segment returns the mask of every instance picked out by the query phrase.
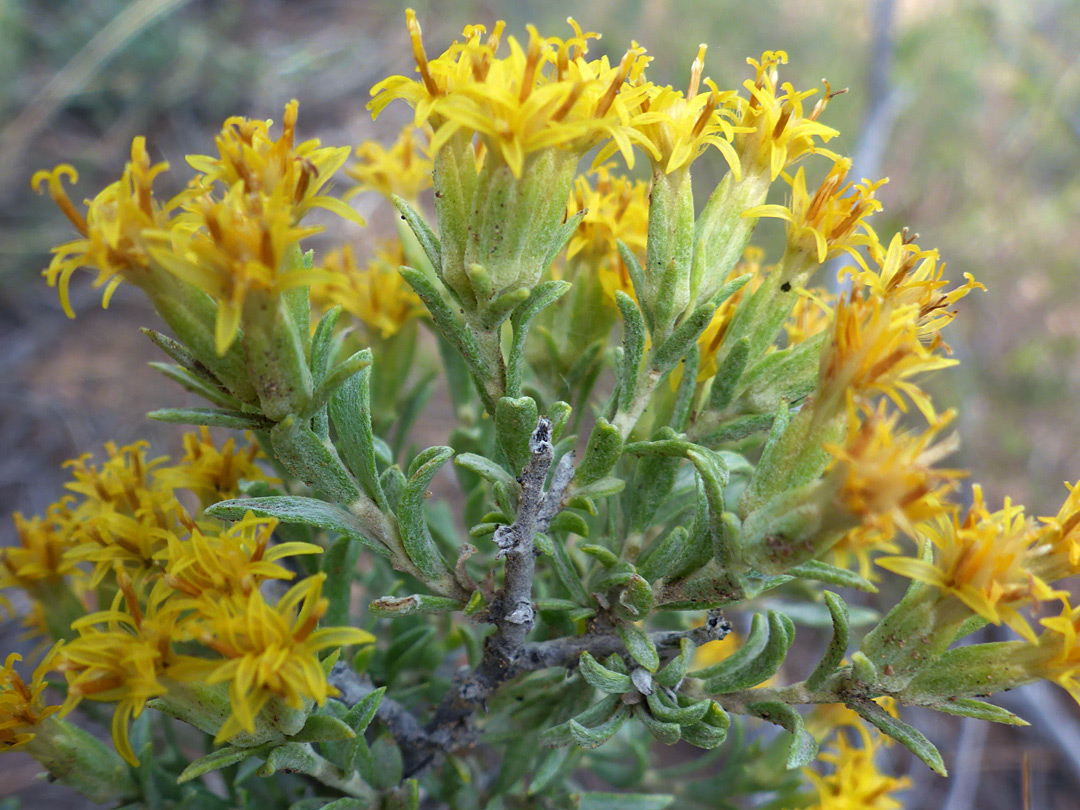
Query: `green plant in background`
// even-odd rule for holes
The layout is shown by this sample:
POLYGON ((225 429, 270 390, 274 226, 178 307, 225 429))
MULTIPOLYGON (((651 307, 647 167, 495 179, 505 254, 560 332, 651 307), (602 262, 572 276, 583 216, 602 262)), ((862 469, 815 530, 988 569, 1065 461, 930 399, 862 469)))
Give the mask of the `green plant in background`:
POLYGON ((67 165, 36 175, 81 235, 58 249, 46 275, 70 313, 67 288, 75 269, 92 269, 105 300, 123 282, 141 288, 173 335, 143 330, 170 359, 159 370, 207 401, 207 407, 155 410, 153 419, 196 426, 179 461, 151 457, 144 442, 71 461, 70 491, 41 517, 15 517, 21 543, 0 556, 0 586, 22 588, 37 605, 26 621, 50 648, 27 685, 10 657, 0 673, 0 749, 24 748, 56 778, 96 801, 139 807, 421 808, 634 808, 738 806, 741 797, 773 807, 894 807, 906 781, 879 772, 874 752, 895 739, 944 776, 944 761, 930 740, 898 717, 902 705, 1017 725, 1023 720, 981 698, 1045 678, 1080 696, 1079 618, 1054 582, 1080 572, 1080 501, 1074 489, 1058 515, 1032 521, 1013 503, 991 512, 978 492, 965 515, 953 501, 963 471, 938 466, 958 442, 918 382, 954 363, 940 334, 975 281, 950 289, 936 255, 902 234, 882 240, 869 224, 880 182, 849 182, 850 161, 824 147, 838 133, 819 120, 832 95, 779 83, 784 52, 765 52, 740 92, 703 80, 704 46, 693 63, 686 93, 648 82, 646 52, 634 44, 617 63, 587 57, 592 33, 519 41, 473 25, 443 54, 429 61, 413 14, 407 17, 419 78, 394 76, 374 87, 373 111, 404 99, 416 118, 391 149, 362 145, 348 174, 391 199, 401 216, 400 238, 364 266, 347 247, 320 257, 302 248, 314 207, 358 221, 329 185, 351 151, 296 140, 297 103, 290 103, 276 138, 269 122, 229 118, 211 156, 189 156, 195 177, 170 201, 154 196, 155 166, 138 138, 123 176, 80 209, 66 195, 67 165), (420 449, 414 422, 441 378, 455 411, 446 445, 420 449), (834 589, 875 591, 876 566, 913 582, 885 617, 847 603, 834 589), (784 665, 799 625, 826 625, 833 636, 808 674, 784 665), (760 217, 786 221, 786 249, 773 265, 749 241, 760 217), (822 264, 846 252, 858 260, 840 297, 813 285, 822 264), (98 721, 111 703, 114 750, 63 718, 77 706, 98 721), (694 206, 693 165, 719 154, 729 173, 694 206), (453 458, 460 508, 429 498, 434 477, 453 458), (1008 624, 1018 641, 959 645, 985 623, 1008 624), (649 183, 619 176, 615 159, 649 161, 649 183), (663 766, 655 747, 687 743, 683 764, 663 766), (1061 614, 1032 626, 1031 607, 1061 601, 1061 614), (44 675, 62 673, 64 701, 49 701, 44 675), (719 609, 753 615, 740 638, 719 609), (218 446, 207 427, 247 431, 218 446), (434 229, 419 199, 433 185, 434 229), (830 166, 815 188, 803 167, 830 166), (785 730, 759 735, 757 719, 785 730))

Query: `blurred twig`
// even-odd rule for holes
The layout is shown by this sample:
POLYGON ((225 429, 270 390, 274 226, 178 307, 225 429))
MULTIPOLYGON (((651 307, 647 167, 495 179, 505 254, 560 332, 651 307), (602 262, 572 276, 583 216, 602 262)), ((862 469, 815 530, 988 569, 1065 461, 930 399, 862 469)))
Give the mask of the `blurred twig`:
POLYGON ((96 73, 129 42, 147 27, 163 16, 187 4, 190 0, 135 0, 104 27, 59 70, 6 129, 0 133, 0 188, 5 188, 12 172, 22 167, 20 157, 25 148, 69 98, 82 90, 96 73))

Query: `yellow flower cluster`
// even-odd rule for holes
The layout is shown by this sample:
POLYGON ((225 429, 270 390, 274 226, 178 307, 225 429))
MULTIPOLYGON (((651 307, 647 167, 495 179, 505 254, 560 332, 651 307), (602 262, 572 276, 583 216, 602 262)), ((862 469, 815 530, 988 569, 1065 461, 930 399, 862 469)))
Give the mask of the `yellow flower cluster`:
POLYGON ((362 323, 371 337, 387 338, 397 333, 411 321, 422 316, 425 310, 419 298, 398 272, 398 268, 406 262, 401 242, 386 242, 370 262, 362 268, 358 266, 351 249, 347 246, 327 254, 323 263, 327 273, 310 288, 311 301, 318 307, 325 310, 337 305, 362 323))
POLYGON ((60 710, 61 706, 46 706, 42 695, 46 687, 45 676, 55 666, 55 647, 39 664, 34 671, 30 684, 26 683, 13 666, 23 658, 15 652, 9 655, 0 671, 0 753, 20 747, 34 738, 36 728, 41 721, 60 710))
POLYGON ((566 249, 567 276, 576 283, 581 273, 596 273, 604 293, 604 301, 611 306, 615 306, 615 292, 620 291, 636 299, 629 273, 619 251, 618 242, 623 242, 637 256, 644 256, 647 238, 649 186, 645 182, 614 175, 608 165, 601 165, 590 173, 596 178, 592 183, 586 175, 577 176, 567 208, 567 217, 585 212, 566 249))
POLYGON ((803 771, 817 791, 817 801, 810 806, 810 810, 901 810, 904 804, 892 795, 911 786, 909 777, 893 777, 881 772, 874 761, 879 748, 873 736, 861 724, 855 726, 861 739, 861 746, 857 747, 850 743, 846 734, 838 732, 831 747, 819 756, 821 760, 833 766, 833 772, 823 776, 808 768, 803 771))
POLYGON ((397 196, 414 203, 422 191, 432 186, 433 163, 428 146, 430 139, 430 130, 406 126, 389 149, 374 141, 367 141, 357 146, 354 152, 356 162, 346 167, 345 173, 357 183, 350 195, 365 191, 375 191, 387 198, 397 196))
POLYGON ((744 251, 742 259, 731 271, 726 281, 730 281, 743 275, 751 274, 750 280, 719 307, 706 328, 699 337, 698 344, 701 360, 699 370, 698 381, 702 382, 716 375, 717 371, 716 358, 724 339, 741 303, 752 295, 761 284, 763 277, 762 261, 764 257, 764 250, 754 246, 748 246, 744 251))
POLYGON ((67 164, 33 175, 36 188, 46 182, 49 193, 84 237, 56 248, 54 259, 45 273, 50 285, 57 286, 66 313, 73 318, 68 288, 72 272, 81 267, 97 270, 96 286, 105 286, 105 305, 119 281, 128 281, 151 293, 161 282, 161 273, 170 274, 210 295, 218 303, 214 342, 219 356, 231 346, 239 331, 244 303, 252 292, 277 295, 322 277, 322 272, 303 263, 299 242, 323 229, 298 224, 310 210, 321 207, 363 225, 353 209, 322 191, 348 158, 349 148, 321 147, 317 139, 296 144, 297 102, 286 105, 282 133, 276 140, 270 133, 271 122, 230 117, 216 140, 217 156, 188 155, 188 163, 199 172, 186 189, 163 205, 154 198, 152 185, 157 176, 168 169, 168 163, 151 165, 143 138, 136 138, 122 178, 89 201, 85 217, 71 202, 63 186, 63 178, 77 179, 76 171, 67 164))

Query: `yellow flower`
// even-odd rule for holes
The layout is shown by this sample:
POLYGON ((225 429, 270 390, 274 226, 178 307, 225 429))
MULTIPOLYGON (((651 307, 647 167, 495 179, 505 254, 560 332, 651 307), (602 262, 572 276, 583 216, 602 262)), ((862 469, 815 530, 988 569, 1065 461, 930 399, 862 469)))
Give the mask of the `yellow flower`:
POLYGON ((65 673, 69 689, 65 710, 70 710, 84 698, 94 701, 116 703, 112 723, 112 738, 117 751, 131 764, 137 765, 138 761, 130 745, 128 730, 131 719, 140 715, 147 701, 168 692, 163 679, 185 680, 192 676, 192 666, 198 659, 176 653, 173 644, 192 641, 195 636, 195 622, 161 594, 151 596, 143 606, 132 580, 120 571, 117 578, 120 589, 111 608, 79 619, 71 625, 80 635, 63 647, 59 669, 65 673))
POLYGON ((1062 598, 1063 606, 1060 615, 1043 619, 1039 622, 1047 629, 1041 633, 1037 641, 1037 647, 1026 656, 1030 669, 1040 677, 1053 681, 1069 692, 1073 699, 1080 703, 1080 640, 1080 607, 1072 608, 1068 598, 1062 598))
POLYGON ((1080 573, 1080 482, 1071 485, 1066 483, 1069 494, 1056 516, 1038 518, 1044 525, 1039 533, 1039 545, 1044 551, 1043 558, 1040 562, 1040 572, 1046 579, 1056 579, 1080 573))
POLYGON ((945 514, 953 509, 947 500, 959 479, 967 475, 963 470, 934 468, 937 463, 958 448, 959 440, 955 433, 935 443, 937 436, 954 418, 956 412, 950 411, 935 419, 922 434, 900 433, 896 430, 900 413, 886 413, 886 402, 880 402, 876 411, 862 421, 854 411, 849 414, 848 434, 843 445, 826 444, 825 449, 834 456, 834 473, 842 480, 837 498, 842 509, 881 533, 885 540, 891 539, 897 526, 912 537, 916 532, 915 525, 945 514))
POLYGON ((252 292, 260 292, 269 297, 275 297, 288 290, 309 285, 325 276, 325 272, 303 266, 298 245, 303 239, 320 232, 323 228, 298 226, 297 206, 292 200, 293 190, 283 183, 268 194, 247 193, 243 184, 237 183, 219 201, 206 193, 187 200, 182 228, 160 236, 161 245, 151 248, 152 257, 180 279, 208 293, 218 304, 215 337, 216 350, 220 356, 231 346, 239 331, 244 304, 252 292))
POLYGON ((747 62, 756 69, 756 79, 743 83, 750 96, 747 100, 737 95, 732 102, 736 109, 734 146, 741 159, 743 176, 766 171, 774 181, 784 169, 809 154, 821 154, 834 160, 840 158, 836 154, 819 146, 818 141, 827 142, 837 135, 838 131, 817 121, 830 99, 839 93, 832 93, 827 82, 824 95, 819 99, 809 114, 804 114, 803 102, 818 91, 796 91, 790 83, 785 83, 778 89, 778 65, 788 63, 785 51, 765 51, 760 61, 748 57, 747 62))
POLYGON ((19 545, 0 548, 0 589, 11 587, 31 589, 39 582, 58 580, 73 572, 77 566, 65 554, 73 545, 73 533, 69 514, 62 504, 53 504, 44 518, 35 516, 27 520, 19 513, 13 514, 19 545))
POLYGON ((90 464, 91 453, 66 463, 73 471, 74 481, 64 486, 83 498, 72 501, 70 525, 74 536, 72 548, 66 552, 70 562, 89 562, 95 566, 90 585, 95 588, 118 565, 138 580, 157 569, 153 556, 165 546, 170 533, 191 523, 190 518, 167 484, 153 477, 155 470, 169 460, 164 456, 149 460, 145 457, 149 444, 141 442, 119 448, 111 442, 104 446, 109 457, 99 465, 90 464))
POLYGON ((349 195, 368 190, 376 191, 389 199, 393 194, 414 203, 422 191, 432 186, 433 163, 428 146, 430 139, 430 131, 409 125, 404 128, 395 142, 389 149, 374 141, 367 141, 357 146, 354 153, 357 162, 347 167, 345 173, 358 183, 349 195))
POLYGON ((240 481, 260 481, 270 483, 280 483, 279 479, 267 475, 255 461, 264 457, 251 436, 247 436, 248 444, 238 452, 235 437, 230 437, 220 449, 216 446, 208 428, 202 426, 198 432, 184 433, 183 440, 185 454, 177 464, 153 470, 154 478, 172 489, 190 489, 206 504, 237 497, 240 493, 240 481))
POLYGON ((1035 635, 1018 608, 1031 603, 1055 598, 1064 592, 1053 591, 1047 583, 1033 572, 1032 565, 1040 551, 1037 545, 1038 534, 1024 514, 1023 508, 1006 499, 1002 509, 991 514, 986 508, 980 486, 974 489, 974 502, 963 521, 954 513, 918 527, 917 536, 920 542, 931 542, 935 550, 933 562, 907 557, 884 557, 877 560, 878 565, 897 574, 932 585, 939 590, 941 598, 955 598, 972 612, 995 624, 1004 623, 1034 644, 1035 635))
POLYGON ((622 241, 638 256, 644 255, 647 238, 649 186, 646 182, 613 175, 607 165, 601 165, 589 173, 596 177, 593 184, 582 174, 575 179, 573 191, 567 206, 568 218, 584 210, 585 214, 567 246, 566 257, 569 276, 575 276, 582 273, 597 273, 605 295, 603 300, 611 306, 615 306, 615 292, 620 291, 637 300, 629 274, 619 252, 618 242, 622 241))
POLYGON ((362 269, 357 266, 351 247, 347 246, 328 254, 323 261, 324 273, 311 289, 311 297, 316 306, 326 310, 338 304, 348 313, 364 324, 371 335, 387 338, 397 333, 410 321, 423 315, 425 310, 420 299, 397 270, 405 261, 401 242, 386 242, 373 259, 362 269))
POLYGON ((824 288, 819 287, 811 289, 799 289, 796 302, 784 325, 787 346, 793 346, 804 342, 825 331, 831 323, 838 296, 824 288))
MULTIPOLYGON (((741 178, 741 168, 738 156, 731 143, 735 131, 729 119, 734 113, 723 104, 735 96, 734 90, 721 92, 711 80, 704 79, 709 91, 699 93, 706 46, 702 44, 691 67, 691 75, 686 95, 670 87, 660 87, 650 84, 645 85, 646 93, 640 112, 632 118, 634 129, 643 136, 642 145, 647 150, 656 170, 668 174, 687 167, 711 145, 719 150, 729 165, 736 180, 741 178)), ((597 162, 603 161, 619 148, 617 143, 609 143, 598 153, 597 162)))
POLYGON ((893 532, 886 533, 871 525, 860 525, 846 533, 829 551, 829 563, 841 568, 849 569, 856 563, 859 575, 868 581, 875 582, 881 578, 874 564, 875 558, 885 554, 898 554, 902 549, 894 540, 895 536, 893 532))
POLYGON ((913 305, 918 307, 918 325, 920 336, 927 341, 940 341, 940 332, 957 314, 949 309, 959 300, 975 289, 986 289, 969 274, 965 273, 966 284, 948 291, 943 290, 950 283, 943 278, 945 264, 940 264, 937 250, 923 250, 909 238, 906 229, 894 236, 886 250, 875 238, 866 242, 877 269, 873 270, 863 264, 859 270, 852 266, 845 269, 845 275, 850 275, 857 284, 863 285, 875 296, 902 306, 913 305))
POLYGON ((833 765, 833 773, 823 776, 811 769, 804 769, 804 774, 818 792, 817 802, 811 806, 811 810, 901 810, 903 804, 891 795, 911 787, 911 780, 906 777, 896 778, 880 772, 874 762, 877 746, 872 736, 861 724, 857 728, 862 743, 861 747, 856 748, 849 743, 846 734, 838 734, 832 747, 819 756, 820 760, 833 765))
POLYGON ((761 284, 763 277, 761 263, 765 252, 756 246, 749 246, 744 250, 742 259, 730 272, 726 281, 730 281, 748 273, 752 274, 750 280, 725 301, 712 317, 710 323, 698 338, 698 345, 700 352, 700 363, 698 382, 702 382, 716 375, 717 371, 716 358, 727 332, 742 302, 753 294, 761 284))
POLYGON ((638 108, 644 89, 626 81, 636 81, 647 62, 642 49, 634 45, 615 67, 605 57, 590 61, 585 58, 589 41, 599 35, 584 32, 570 19, 575 34, 566 40, 542 36, 530 25, 528 42, 523 48, 514 37, 508 37, 509 55, 497 57, 505 22, 499 21, 486 41, 483 25, 466 26, 463 43, 456 42, 437 59, 427 59, 415 13, 408 9, 407 22, 420 80, 395 75, 374 86, 369 106, 376 117, 392 99, 403 99, 415 108, 415 125, 429 124, 434 132, 431 148, 433 155, 457 132, 478 134, 492 154, 504 162, 520 178, 527 154, 552 147, 583 153, 611 137, 629 165, 633 166, 632 142, 642 138, 627 126, 630 114, 638 108))
POLYGON ((156 587, 164 590, 161 599, 169 590, 191 598, 179 601, 178 606, 190 607, 195 603, 236 595, 247 596, 264 581, 270 579, 291 580, 296 574, 276 564, 278 560, 294 555, 323 553, 321 546, 302 542, 269 544, 278 521, 271 518, 256 518, 249 512, 244 519, 215 534, 195 527, 187 539, 169 536, 166 548, 156 556, 163 561, 165 573, 156 587))
POLYGON ((839 413, 849 397, 862 406, 874 394, 884 394, 906 412, 905 396, 932 422, 936 418, 930 398, 912 381, 913 377, 955 365, 957 361, 935 356, 933 346, 926 346, 920 339, 917 307, 899 306, 872 296, 862 296, 853 292, 839 301, 827 344, 822 353, 818 386, 814 407, 821 420, 839 413))
POLYGON ((852 162, 845 158, 837 161, 812 197, 807 193, 804 169, 800 167, 791 182, 792 196, 789 206, 763 205, 750 208, 743 213, 743 217, 774 217, 788 221, 787 236, 788 250, 813 258, 820 264, 845 252, 854 253, 855 247, 868 241, 859 231, 867 233, 870 240, 876 243, 876 237, 865 219, 875 212, 881 210, 881 204, 873 195, 888 179, 872 182, 864 179, 859 185, 845 181, 852 162))
POLYGON ((61 303, 68 317, 75 317, 70 301, 69 286, 71 276, 79 267, 96 270, 95 288, 104 286, 103 304, 106 308, 116 287, 123 279, 140 287, 148 283, 152 272, 146 237, 147 230, 168 229, 171 213, 179 204, 181 197, 175 197, 163 206, 153 197, 152 184, 157 175, 169 169, 167 163, 151 164, 143 136, 132 141, 130 162, 126 165, 120 180, 107 187, 89 202, 85 216, 76 209, 63 186, 63 177, 77 183, 78 175, 73 166, 62 164, 49 171, 40 171, 34 174, 31 184, 39 190, 43 182, 47 184, 49 194, 83 237, 53 248, 54 257, 44 274, 50 286, 57 287, 61 303))
POLYGON ((41 721, 60 710, 61 706, 47 706, 43 698, 43 693, 46 687, 45 675, 53 669, 59 645, 52 648, 35 669, 29 686, 14 668, 14 664, 22 660, 22 656, 15 653, 9 655, 0 671, 0 754, 20 747, 34 738, 36 728, 41 721))
POLYGON ((232 714, 219 731, 216 741, 224 741, 241 731, 254 732, 256 716, 273 696, 280 698, 291 708, 300 709, 307 700, 322 705, 334 691, 328 684, 318 656, 320 651, 330 648, 374 642, 374 636, 358 628, 340 627, 316 629, 317 623, 328 607, 328 601, 320 596, 325 573, 298 582, 272 607, 256 589, 245 598, 227 599, 213 605, 200 639, 205 644, 222 655, 225 660, 206 662, 207 684, 229 682, 232 714))
POLYGON ((245 194, 260 194, 279 197, 290 205, 294 225, 314 207, 324 208, 361 225, 363 221, 355 211, 336 198, 319 193, 348 159, 350 147, 322 147, 318 138, 295 144, 298 102, 294 99, 285 106, 281 136, 273 140, 269 131, 273 122, 235 117, 227 119, 215 141, 219 156, 188 155, 187 163, 202 175, 196 178, 193 189, 185 196, 199 196, 200 190, 217 182, 229 190, 239 184, 245 194))

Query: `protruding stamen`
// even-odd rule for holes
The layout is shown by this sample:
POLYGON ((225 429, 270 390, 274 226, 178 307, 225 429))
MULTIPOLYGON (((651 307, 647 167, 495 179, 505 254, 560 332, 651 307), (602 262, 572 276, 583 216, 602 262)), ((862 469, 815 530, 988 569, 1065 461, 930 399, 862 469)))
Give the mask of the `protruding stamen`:
POLYGON ((714 112, 719 104, 720 96, 718 91, 713 90, 710 95, 700 115, 695 123, 691 134, 693 138, 697 138, 704 130, 711 119, 714 112))
POLYGON ((703 70, 705 54, 708 46, 703 42, 699 47, 697 54, 691 65, 691 74, 686 99, 691 99, 697 95, 703 70))
POLYGON ((528 25, 529 41, 525 67, 519 94, 519 101, 523 103, 528 99, 536 80, 536 74, 541 58, 541 48, 542 40, 536 28, 528 25))
POLYGON ((406 9, 407 25, 409 33, 414 57, 428 93, 433 96, 440 95, 439 89, 430 72, 426 55, 423 45, 421 28, 413 9, 406 9))
POLYGON ((61 164, 50 170, 41 170, 32 175, 31 184, 40 194, 42 182, 47 183, 48 193, 55 203, 68 218, 80 233, 85 236, 89 233, 85 217, 75 207, 63 186, 62 178, 66 176, 73 185, 78 179, 78 174, 74 167, 68 164, 61 164))

